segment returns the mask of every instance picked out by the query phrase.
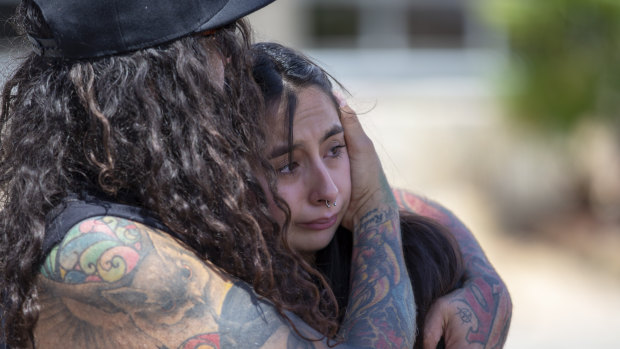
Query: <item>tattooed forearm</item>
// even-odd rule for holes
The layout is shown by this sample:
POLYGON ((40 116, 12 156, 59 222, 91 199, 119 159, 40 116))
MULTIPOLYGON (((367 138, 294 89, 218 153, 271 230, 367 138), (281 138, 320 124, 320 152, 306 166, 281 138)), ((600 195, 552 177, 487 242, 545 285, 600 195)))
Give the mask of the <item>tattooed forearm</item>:
POLYGON ((505 285, 486 257, 481 247, 467 227, 453 214, 441 205, 413 194, 399 190, 394 190, 394 194, 401 209, 411 211, 435 219, 449 229, 455 238, 461 250, 465 267, 465 280, 462 288, 451 301, 457 304, 458 311, 455 315, 461 318, 465 323, 470 324, 466 339, 468 343, 480 343, 486 348, 501 348, 505 342, 511 318, 512 305, 509 293, 505 285))
POLYGON ((351 343, 376 348, 401 347, 412 347, 415 328, 415 309, 410 282, 407 276, 402 257, 402 248, 400 244, 399 217, 395 209, 387 208, 382 210, 375 209, 364 215, 355 229, 352 264, 351 297, 342 329, 351 343))
POLYGON ((458 292, 458 297, 454 297, 451 302, 457 305, 458 315, 462 320, 464 324, 470 325, 466 338, 468 343, 476 343, 481 344, 486 348, 501 348, 505 342, 510 322, 511 308, 510 298, 505 287, 499 278, 494 276, 481 276, 468 279, 463 287, 463 292, 458 292))
POLYGON ((423 216, 432 218, 436 220, 447 228, 455 238, 460 248, 467 268, 466 272, 476 275, 486 275, 490 272, 495 273, 487 259, 482 249, 467 227, 451 212, 444 207, 436 203, 429 200, 405 191, 395 189, 394 194, 398 204, 401 209, 416 213, 423 216), (482 264, 473 261, 482 261, 482 264))
POLYGON ((463 324, 467 324, 472 322, 472 312, 467 308, 465 308, 457 307, 458 311, 457 315, 459 316, 463 324))
MULTIPOLYGON (((360 220, 355 228, 355 231, 367 236, 374 235, 374 232, 369 234, 369 230, 373 230, 373 226, 378 226, 384 223, 388 223, 395 214, 394 210, 389 209, 381 210, 377 209, 373 209, 364 215, 360 220)), ((391 229, 390 232, 385 232, 388 233, 394 232, 391 229)), ((397 235, 392 234, 393 238, 397 235)))

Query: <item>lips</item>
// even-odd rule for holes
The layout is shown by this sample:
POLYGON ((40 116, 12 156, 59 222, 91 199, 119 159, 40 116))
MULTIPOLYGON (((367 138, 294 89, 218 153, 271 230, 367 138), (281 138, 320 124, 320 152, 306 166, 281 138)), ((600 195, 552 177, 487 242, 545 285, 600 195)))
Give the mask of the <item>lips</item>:
POLYGON ((307 222, 299 223, 297 225, 307 229, 316 230, 322 230, 327 229, 333 226, 337 221, 338 215, 336 214, 330 217, 324 218, 323 218, 307 222))

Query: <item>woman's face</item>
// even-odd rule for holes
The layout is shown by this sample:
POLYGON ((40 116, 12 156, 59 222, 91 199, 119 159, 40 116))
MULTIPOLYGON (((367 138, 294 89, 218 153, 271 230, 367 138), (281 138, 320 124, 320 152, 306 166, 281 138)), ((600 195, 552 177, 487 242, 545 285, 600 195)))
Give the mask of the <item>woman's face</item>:
MULTIPOLYGON (((300 90, 297 96, 297 106, 294 114, 292 156, 289 163, 288 132, 284 113, 279 113, 275 125, 283 125, 275 127, 270 139, 268 156, 271 163, 278 173, 278 193, 289 205, 291 212, 291 220, 288 232, 288 242, 292 248, 308 255, 325 247, 332 239, 348 207, 351 188, 349 162, 343 131, 336 108, 332 99, 317 87, 308 87, 300 90), (328 207, 326 200, 333 206, 328 207)), ((272 204, 271 212, 282 225, 284 221, 284 213, 272 204)))

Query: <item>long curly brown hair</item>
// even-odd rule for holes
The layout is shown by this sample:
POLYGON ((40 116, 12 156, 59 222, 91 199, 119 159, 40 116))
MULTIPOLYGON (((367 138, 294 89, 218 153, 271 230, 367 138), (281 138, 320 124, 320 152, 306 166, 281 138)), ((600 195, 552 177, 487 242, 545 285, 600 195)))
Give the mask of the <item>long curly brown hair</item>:
MULTIPOLYGON (((39 311, 36 278, 43 257, 41 249, 45 233, 46 214, 70 193, 84 191, 107 194, 119 202, 143 207, 154 213, 199 256, 252 285, 257 293, 273 302, 279 311, 292 310, 322 333, 333 335, 336 330, 336 306, 323 277, 288 248, 283 231, 268 213, 266 197, 257 176, 266 178, 271 194, 290 217, 286 205, 276 196, 274 172, 259 152, 264 147, 262 98, 251 75, 248 52, 250 41, 249 28, 242 20, 207 36, 195 35, 182 38, 167 44, 130 53, 90 60, 73 60, 45 58, 32 53, 27 55, 3 88, 0 124, 0 237, 0 264, 4 319, 2 327, 7 343, 17 347, 30 346, 39 311), (223 84, 214 63, 226 56, 225 79, 223 84)), ((44 38, 52 36, 37 6, 24 0, 17 10, 16 22, 22 33, 44 38)))

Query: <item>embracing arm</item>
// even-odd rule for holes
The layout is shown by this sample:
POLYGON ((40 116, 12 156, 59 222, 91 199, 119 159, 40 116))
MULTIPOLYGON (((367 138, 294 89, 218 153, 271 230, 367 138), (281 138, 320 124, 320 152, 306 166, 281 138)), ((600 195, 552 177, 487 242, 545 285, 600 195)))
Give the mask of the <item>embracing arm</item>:
POLYGON ((424 348, 435 348, 441 337, 444 337, 447 348, 500 348, 504 345, 510 324, 512 309, 511 299, 506 286, 490 263, 473 235, 467 228, 456 216, 441 205, 419 196, 405 191, 394 189, 394 193, 401 208, 436 220, 448 228, 455 238, 461 250, 465 268, 464 283, 462 287, 439 299, 429 311, 426 320, 424 348))
POLYGON ((353 231, 353 242, 350 295, 345 318, 342 324, 342 329, 349 332, 344 337, 361 346, 369 346, 375 348, 386 348, 390 347, 409 348, 413 346, 416 328, 415 319, 415 305, 411 283, 404 261, 398 210, 398 205, 388 184, 379 159, 371 140, 365 133, 355 112, 341 100, 340 118, 344 131, 351 172, 351 195, 348 210, 343 219, 342 224, 353 231))
POLYGON ((363 216, 354 231, 350 301, 342 324, 343 336, 350 342, 360 346, 369 346, 373 348, 412 348, 415 330, 415 305, 410 281, 403 261, 400 234, 399 216, 396 207, 386 206, 384 208, 372 210, 363 216))
MULTIPOLYGON (((287 314, 291 323, 282 318, 270 303, 259 299, 246 284, 232 279, 212 265, 199 259, 184 246, 167 234, 138 223, 119 218, 106 216, 86 219, 71 229, 62 242, 54 248, 44 263, 38 281, 41 310, 35 333, 36 346, 42 348, 109 348, 113 347, 156 348, 327 348, 327 340, 311 341, 303 339, 292 329, 291 322, 305 338, 318 339, 323 337, 292 314, 287 314)), ((351 325, 342 333, 346 340, 341 347, 377 347, 377 339, 385 329, 375 324, 374 320, 392 321, 389 310, 399 284, 390 287, 395 281, 376 277, 376 267, 369 265, 367 279, 358 279, 359 295, 355 296, 355 311, 348 318, 351 325)), ((382 215, 372 213, 359 230, 361 234, 371 235, 381 229, 389 231, 398 218, 388 214, 382 215)))

